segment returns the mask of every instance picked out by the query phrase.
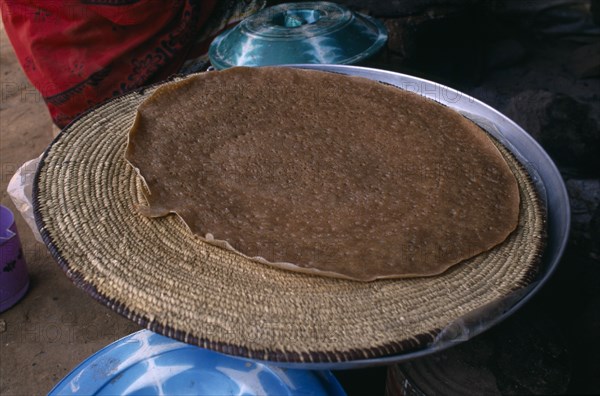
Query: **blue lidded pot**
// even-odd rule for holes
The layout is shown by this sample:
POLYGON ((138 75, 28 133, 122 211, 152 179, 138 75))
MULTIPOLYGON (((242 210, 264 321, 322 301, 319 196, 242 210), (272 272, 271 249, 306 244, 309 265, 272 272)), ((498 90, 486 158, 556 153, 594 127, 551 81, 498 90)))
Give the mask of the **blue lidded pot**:
POLYGON ((263 10, 249 17, 220 35, 210 44, 209 55, 212 65, 218 70, 236 66, 259 66, 284 64, 358 64, 376 54, 384 45, 387 40, 387 31, 380 21, 362 14, 353 12, 341 5, 327 2, 306 2, 281 4, 263 10))

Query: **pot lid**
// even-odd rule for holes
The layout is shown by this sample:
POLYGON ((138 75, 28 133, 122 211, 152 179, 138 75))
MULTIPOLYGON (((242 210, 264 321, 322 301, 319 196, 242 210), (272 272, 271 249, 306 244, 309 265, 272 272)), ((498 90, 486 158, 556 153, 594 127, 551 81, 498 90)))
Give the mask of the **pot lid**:
POLYGON ((257 66, 298 63, 321 64, 356 64, 373 55, 380 50, 387 40, 387 31, 380 21, 362 14, 352 12, 343 6, 327 2, 284 3, 265 9, 244 20, 233 28, 219 35, 211 44, 209 54, 211 62, 216 69, 224 69, 234 66, 257 66))

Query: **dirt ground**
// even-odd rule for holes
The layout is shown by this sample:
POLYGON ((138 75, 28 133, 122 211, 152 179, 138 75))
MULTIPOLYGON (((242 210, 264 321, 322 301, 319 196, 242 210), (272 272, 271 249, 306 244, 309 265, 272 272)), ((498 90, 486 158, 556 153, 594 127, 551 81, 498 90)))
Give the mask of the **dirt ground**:
MULTIPOLYGON (((504 383, 515 393, 561 393, 596 393, 600 392, 600 340, 600 255, 595 245, 600 237, 600 183, 596 170, 592 176, 585 172, 586 164, 567 164, 560 168, 566 178, 574 212, 574 218, 571 242, 557 272, 548 284, 520 313, 488 333, 502 358, 492 363, 497 382, 504 383), (560 333, 539 349, 536 345, 536 334, 546 334, 560 333), (543 387, 558 377, 565 379, 554 387, 543 387), (526 345, 519 344, 523 339, 532 341, 526 345), (529 338, 519 336, 526 333, 529 338)), ((77 364, 104 346, 140 328, 102 305, 71 284, 42 244, 36 241, 25 222, 17 215, 17 223, 31 280, 30 291, 16 306, 0 314, 0 395, 22 395, 46 393, 77 364)), ((534 44, 524 61, 510 61, 511 57, 519 58, 521 49, 513 42, 501 42, 488 63, 516 62, 519 66, 488 70, 477 83, 465 80, 453 85, 507 113, 532 132, 548 130, 539 121, 547 115, 552 124, 566 118, 572 141, 553 140, 554 136, 548 135, 547 149, 561 155, 561 149, 571 145, 579 150, 565 157, 595 160, 588 152, 599 148, 577 138, 581 128, 577 120, 585 119, 595 126, 596 137, 588 141, 597 142, 598 126, 591 118, 600 118, 600 80, 575 78, 569 66, 574 44, 540 46, 534 44), (590 107, 591 115, 581 106, 565 100, 561 94, 590 107), (520 119, 525 108, 536 109, 529 118, 520 119)), ((0 196, 2 205, 15 209, 6 191, 9 180, 22 163, 41 154, 51 140, 51 122, 42 99, 23 75, 2 27, 0 34, 0 196)), ((347 387, 372 389, 376 381, 378 391, 384 387, 385 368, 337 374, 347 387)))

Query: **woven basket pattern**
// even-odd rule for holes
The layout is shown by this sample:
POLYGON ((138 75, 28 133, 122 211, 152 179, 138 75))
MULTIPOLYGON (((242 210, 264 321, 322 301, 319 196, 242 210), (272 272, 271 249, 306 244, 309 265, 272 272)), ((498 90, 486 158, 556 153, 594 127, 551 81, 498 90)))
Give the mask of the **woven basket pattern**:
POLYGON ((542 207, 526 172, 504 148, 500 147, 517 178, 521 192, 521 213, 518 229, 500 246, 456 266, 440 276, 364 283, 293 273, 269 267, 203 242, 192 235, 177 216, 147 219, 136 212, 136 206, 145 203, 140 179, 123 158, 129 129, 134 119, 137 107, 155 88, 115 99, 84 116, 65 130, 48 150, 38 172, 34 194, 37 221, 47 245, 63 269, 75 284, 109 307, 152 330, 183 341, 227 353, 253 358, 292 362, 333 362, 380 357, 423 348, 444 328, 462 316, 500 299, 532 282, 543 246, 545 226, 542 207))

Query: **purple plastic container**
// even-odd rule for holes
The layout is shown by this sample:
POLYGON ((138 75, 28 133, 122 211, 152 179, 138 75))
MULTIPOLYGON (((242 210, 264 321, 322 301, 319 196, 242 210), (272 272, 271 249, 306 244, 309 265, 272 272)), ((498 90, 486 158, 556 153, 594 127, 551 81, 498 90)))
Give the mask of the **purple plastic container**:
POLYGON ((27 292, 29 285, 29 278, 27 269, 13 214, 8 208, 0 205, 0 313, 15 305, 27 292))

